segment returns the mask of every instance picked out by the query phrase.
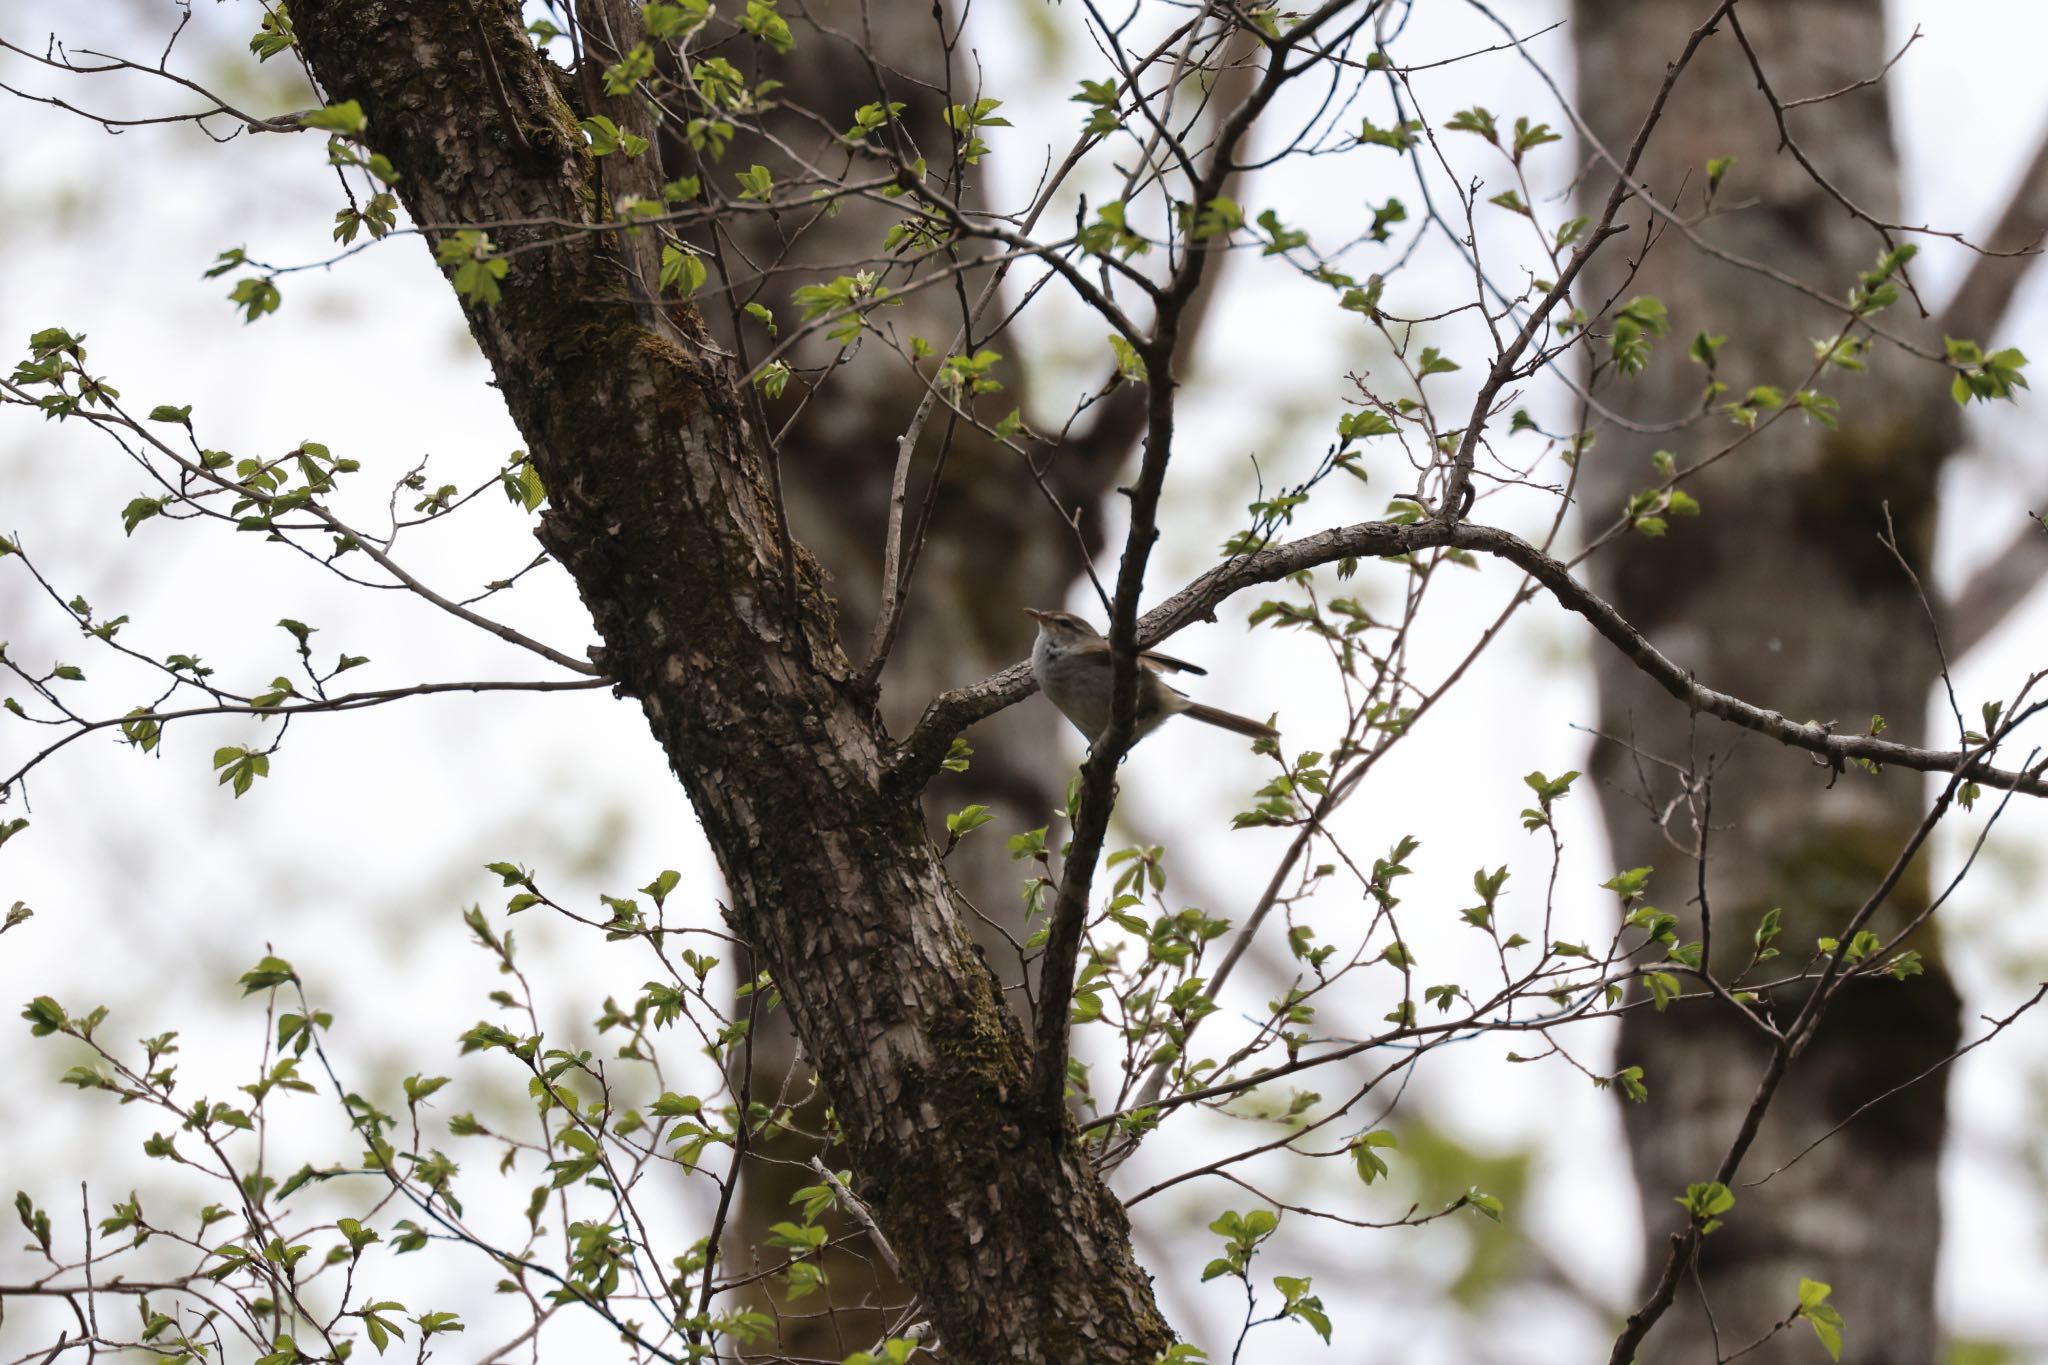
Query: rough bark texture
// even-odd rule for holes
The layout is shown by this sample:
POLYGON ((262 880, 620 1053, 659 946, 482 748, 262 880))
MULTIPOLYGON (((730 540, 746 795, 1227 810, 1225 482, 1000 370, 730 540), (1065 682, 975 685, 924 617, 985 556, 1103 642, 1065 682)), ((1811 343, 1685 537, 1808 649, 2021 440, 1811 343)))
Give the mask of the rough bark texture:
MULTIPOLYGON (((946 470, 914 580, 913 601, 881 679, 881 712, 891 727, 908 727, 927 698, 992 673, 1024 656, 1033 629, 1017 608, 1062 604, 1085 566, 1084 552, 1041 495, 1023 461, 939 409, 925 425, 909 481, 911 522, 941 459, 946 470)), ((779 435, 782 485, 794 534, 822 564, 844 638, 858 654, 874 629, 897 445, 929 391, 895 353, 871 336, 851 351, 819 334, 789 357, 798 377, 768 414, 779 435)), ((952 163, 943 111, 968 77, 948 72, 948 40, 960 36, 957 6, 892 4, 790 11, 796 49, 779 71, 794 99, 843 123, 864 103, 901 102, 900 120, 886 135, 942 170, 952 163)), ((940 830, 946 813, 977 802, 994 813, 990 835, 1046 825, 1061 801, 1073 764, 1055 736, 1063 722, 1048 705, 1004 710, 968 736, 975 750, 968 772, 940 776, 926 791, 926 816, 940 830)), ((831 216, 737 216, 691 237, 726 262, 745 288, 780 310, 798 285, 828 281, 871 253, 901 212, 855 199, 831 216), (763 287, 750 277, 770 265, 778 272, 763 287)), ((956 888, 980 911, 967 925, 1006 985, 1021 971, 1014 951, 987 921, 1024 940, 1019 866, 996 836, 962 843, 946 860, 956 888)), ((818 1146, 806 1132, 767 1135, 743 1175, 727 1243, 743 1256, 764 1245, 769 1225, 788 1217, 793 1191, 814 1181, 803 1163, 818 1146)), ((1093 545, 1095 505, 1122 461, 1143 406, 1127 389, 1048 470, 1048 481, 1067 505, 1082 507, 1093 545)), ((953 286, 908 293, 876 321, 900 337, 919 336, 943 352, 989 277, 976 271, 953 286)), ((758 1018, 749 1053, 753 1095, 804 1096, 808 1072, 786 1018, 774 1012, 758 1018)), ((837 1356, 843 1340, 880 1330, 885 1315, 848 1309, 828 1319, 798 1303, 784 1319, 783 1346, 794 1356, 837 1356)), ((742 132, 719 166, 767 165, 780 182, 806 172, 783 148, 816 146, 816 126, 791 113, 769 119, 783 145, 742 132)), ((836 1299, 883 1304, 899 1299, 878 1259, 856 1243, 848 1254, 826 1253, 836 1299)), ((1008 339, 988 336, 1002 311, 992 307, 968 343, 1004 352, 1003 383, 1021 401, 1030 379, 1008 339)), ((706 322, 721 344, 759 355, 761 331, 708 304, 706 322)), ((659 143, 672 177, 706 170, 680 136, 659 143)), ((823 1128, 822 1105, 808 1102, 797 1111, 803 1129, 823 1128)), ((979 202, 971 180, 959 190, 964 203, 979 202)), ((775 1282, 764 1277, 753 1292, 768 1295, 775 1282)))
MULTIPOLYGON (((1660 647, 1716 686, 1800 720, 1834 721, 1852 733, 1883 714, 1889 738, 1919 744, 1939 660, 1915 585, 1880 542, 1888 503, 1903 555, 1925 576, 1935 521, 1936 475, 1958 429, 1942 371, 1922 362, 1879 354, 1865 376, 1829 372, 1817 384, 1842 402, 1840 431, 1792 419, 1688 484, 1705 509, 1660 541, 1631 536, 1596 557, 1593 583, 1660 647)), ((1849 1325, 1847 1358, 1876 1365, 1922 1365, 1938 1356, 1932 1285, 1940 1231, 1937 1165, 1944 1124, 1945 1072, 1866 1114, 1790 1171, 1739 1196, 1727 1225, 1704 1242, 1699 1273, 1726 1352, 1752 1342, 1792 1308, 1800 1275, 1829 1282, 1849 1325)), ((1907 773, 1841 775, 1670 704, 1623 660, 1601 654, 1602 729, 1677 762, 1715 760, 1708 884, 1716 970, 1739 970, 1762 911, 1784 909, 1786 960, 1799 961, 1867 895, 1925 810, 1925 782, 1907 773)), ((1884 247, 1782 151, 1769 109, 1732 33, 1722 29, 1685 74, 1640 176, 1660 199, 1696 212, 1708 158, 1739 158, 1718 197, 1737 208, 1701 224, 1707 240, 1843 296, 1884 247)), ((1625 1113, 1644 1209, 1651 1274, 1663 1265, 1679 1214, 1671 1198, 1711 1174, 1750 1101, 1765 1051, 1722 1004, 1629 1015, 1618 1061, 1645 1066, 1651 1099, 1625 1113)), ((1665 421, 1695 407, 1707 376, 1682 355, 1695 330, 1728 334, 1719 372, 1738 396, 1754 383, 1799 388, 1814 365, 1812 341, 1839 331, 1841 315, 1694 250, 1671 234, 1629 289, 1667 302, 1675 333, 1645 377, 1608 393, 1633 418, 1665 421)), ((1852 985, 1789 1078, 1741 1175, 1755 1180, 1861 1104, 1946 1055, 1958 1041, 1957 999, 1929 939, 1927 975, 1909 982, 1852 985)), ((1624 147, 1701 5, 1577 0, 1574 18, 1581 105, 1601 140, 1624 147)), ((1879 0, 1777 0, 1738 12, 1773 84, 1786 99, 1834 90, 1876 73, 1886 57, 1879 0)), ((1793 112, 1791 131, 1844 193, 1876 215, 1896 218, 1898 168, 1881 89, 1793 112)), ((1638 797, 1672 795, 1672 781, 1610 742, 1594 758, 1618 867, 1656 865, 1652 899, 1674 912, 1693 899, 1697 865, 1665 839, 1638 797)), ((1735 432, 1720 418, 1663 437, 1610 431, 1583 471, 1587 527, 1609 525, 1630 493, 1655 483, 1647 457, 1659 446, 1677 450, 1681 465, 1718 447, 1735 432)), ((1712 1325, 1689 1286, 1639 1358, 1658 1361, 1715 1360, 1712 1325)), ((1914 870, 1875 929, 1893 927, 1928 903, 1925 864, 1914 870)), ((1800 1327, 1749 1356, 1764 1363, 1810 1359, 1816 1349, 1800 1327)), ((1595 271, 1597 291, 1618 287, 1618 250, 1595 271)), ((1604 168, 1586 181, 1584 202, 1598 202, 1612 183, 1604 168)), ((1912 330, 1910 301, 1885 314, 1886 325, 1912 330)), ((1693 837, 1682 810, 1670 833, 1682 845, 1693 837)))
MULTIPOLYGON (((759 435, 747 422, 730 367, 695 344, 699 322, 643 290, 646 244, 599 232, 517 258, 498 306, 470 311, 470 322, 551 494, 542 536, 574 577, 605 644, 602 663, 641 706, 692 801, 731 888, 735 923, 766 961, 837 1109, 861 1183, 956 1360, 1147 1361, 1172 1340, 1131 1255, 1124 1212, 1070 1143, 1058 1143, 1029 1115, 1027 1046, 965 930, 960 905, 913 801, 881 793, 885 730, 838 644, 832 605, 807 552, 787 560, 759 435)), ((292 9, 303 47, 330 99, 360 100, 372 141, 404 174, 398 188, 414 221, 483 223, 546 216, 597 222, 611 196, 657 190, 649 161, 591 160, 560 90, 525 38, 510 0, 302 0, 292 9), (502 108, 473 47, 470 5, 481 19, 505 93, 502 108)), ((637 112, 617 101, 604 112, 645 133, 637 112)), ((499 245, 518 246, 525 234, 501 228, 499 245)))

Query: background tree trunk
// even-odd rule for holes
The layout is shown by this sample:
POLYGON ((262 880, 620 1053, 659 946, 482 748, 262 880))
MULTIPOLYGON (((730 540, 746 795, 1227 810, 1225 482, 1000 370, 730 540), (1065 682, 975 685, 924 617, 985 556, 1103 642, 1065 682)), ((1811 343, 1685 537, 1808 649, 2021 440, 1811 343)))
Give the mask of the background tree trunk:
MULTIPOLYGON (((1794 415, 1687 485, 1705 509, 1660 540, 1629 535, 1591 560, 1595 587, 1700 680, 1796 718, 1834 721, 1856 733, 1881 713, 1888 737, 1919 744, 1940 665, 1926 609, 1907 573, 1881 542, 1889 515, 1902 556, 1927 579, 1940 464, 1959 436, 1944 373, 1879 345, 1864 376, 1830 370, 1812 383, 1842 403, 1838 432, 1794 415)), ((1926 783, 1906 772, 1831 774, 1800 757, 1674 707, 1615 653, 1597 654, 1603 731, 1593 762, 1618 868, 1655 865, 1650 899, 1699 926, 1693 829, 1682 804, 1666 829, 1649 813, 1677 793, 1677 779, 1628 748, 1711 772, 1712 825, 1706 836, 1715 971, 1740 971, 1764 910, 1784 909, 1783 966, 1800 963, 1867 895, 1925 811, 1926 783)), ((1640 1359, 1710 1362, 1754 1340, 1793 1308, 1801 1275, 1830 1283, 1848 1325, 1847 1358, 1873 1365, 1923 1365, 1939 1356, 1933 1282, 1941 1225, 1936 1173, 1945 1124, 1945 1071, 1864 1115, 1792 1169, 1756 1189, 1737 1185, 1733 1214, 1702 1246, 1699 1295, 1687 1285, 1640 1359)), ((1758 81, 1726 24, 1685 73, 1639 177, 1661 201, 1698 213, 1710 157, 1737 157, 1701 235, 1842 298, 1885 247, 1785 153, 1758 81)), ((1748 1106, 1767 1048, 1725 1005, 1704 1003, 1626 1017, 1618 1063, 1644 1066, 1650 1101, 1625 1108, 1653 1275, 1681 1218, 1672 1198, 1712 1173, 1748 1106)), ((1684 355, 1695 331, 1728 334, 1717 368, 1733 399, 1759 383, 1791 391, 1809 383, 1816 341, 1841 331, 1842 314, 1704 254, 1669 232, 1627 291, 1664 299, 1674 328, 1648 373, 1605 394, 1637 420, 1669 420, 1697 408, 1708 374, 1684 355)), ((1957 999, 1930 935, 1921 937, 1928 973, 1911 981, 1852 984, 1786 1082, 1740 1175, 1761 1178, 1858 1106, 1950 1053, 1958 1041, 1957 999)), ((1666 70, 1644 55, 1673 51, 1705 6, 1578 0, 1574 12, 1581 109, 1610 149, 1626 148, 1666 70)), ((1879 0, 1779 0, 1737 12, 1773 86, 1785 100, 1836 90, 1877 73, 1888 55, 1879 0)), ((1896 220, 1899 172, 1881 87, 1792 112, 1792 136, 1826 156, 1821 170, 1869 213, 1896 220)), ((1611 431, 1584 464, 1582 523, 1592 533, 1612 523, 1630 494, 1655 482, 1648 456, 1666 446, 1685 464, 1719 447, 1737 431, 1717 412, 1683 431, 1657 436, 1611 431)), ((1874 926, 1881 934, 1928 904, 1924 858, 1874 926)), ((1769 1362, 1811 1359, 1815 1348, 1800 1325, 1750 1357, 1769 1362)), ((1939 343, 1909 298, 1883 315, 1884 324, 1939 343)), ((1591 271, 1598 296, 1623 286, 1619 250, 1591 271)), ((1612 171, 1603 165, 1584 182, 1582 203, 1605 199, 1612 171)), ((1633 243, 1650 215, 1632 205, 1633 243)))
MULTIPOLYGON (((943 471, 902 627, 881 680, 881 716, 904 734, 929 697, 996 672, 1026 654, 1033 629, 1017 608, 1063 604, 1100 542, 1097 507, 1142 423, 1142 400, 1127 385, 1046 465, 1046 490, 1081 517, 1077 540, 1019 458, 937 408, 923 429, 909 477, 911 523, 942 461, 943 471)), ((825 569, 842 637, 858 656, 875 625, 898 444, 930 390, 875 336, 850 349, 817 335, 789 357, 796 374, 783 398, 767 405, 793 532, 825 569)), ((850 126, 861 105, 901 101, 900 123, 885 134, 941 172, 954 167, 945 105, 973 99, 952 56, 963 39, 956 7, 944 3, 788 13, 797 44, 785 77, 797 102, 850 126)), ((830 279, 872 255, 894 219, 857 198, 799 223, 762 215, 729 217, 693 238, 730 271, 734 302, 706 305, 706 323, 720 343, 756 360, 769 342, 760 326, 737 317, 739 304, 757 297, 790 327, 793 290, 830 279)), ((797 1099, 796 1129, 765 1137, 757 1161, 746 1164, 726 1240, 731 1255, 755 1257, 799 1189, 817 1182, 804 1163, 817 1152, 826 1117, 787 1017, 779 1011, 758 1011, 748 1053, 750 1093, 758 1100, 797 1099)), ((1012 707, 976 727, 968 771, 943 775, 926 790, 926 820, 941 831, 945 814, 975 802, 987 806, 1004 833, 1045 825, 1060 806, 1073 766, 1058 734, 1065 724, 1049 706, 1012 707)), ((809 1312, 816 1300, 783 1305, 781 1346, 792 1355, 836 1358, 873 1340, 901 1292, 852 1219, 832 1220, 833 1232, 856 1237, 850 1248, 825 1256, 835 1313, 809 1312), (866 1314, 847 1303, 879 1305, 866 1314)), ((1020 869, 998 837, 966 841, 947 857, 947 874, 975 910, 967 924, 1000 981, 1015 988, 1023 971, 1008 938, 1024 940, 1020 869)), ((951 287, 913 292, 874 319, 904 339, 921 336, 935 351, 921 369, 929 381, 989 279, 977 271, 951 287)), ((743 133, 720 161, 705 166, 679 137, 662 140, 667 175, 725 175, 758 161, 782 180, 802 172, 775 143, 743 133)), ((1029 381, 1013 339, 988 334, 1005 312, 999 299, 968 336, 968 352, 986 346, 1004 353, 1000 376, 1013 401, 1024 403, 1029 381)), ((816 142, 816 128, 793 115, 778 130, 795 147, 816 142)), ((963 203, 980 204, 979 186, 971 179, 958 192, 963 203)), ((604 65, 609 34, 591 40, 604 65)), ((883 271, 884 283, 900 289, 903 278, 883 271)))

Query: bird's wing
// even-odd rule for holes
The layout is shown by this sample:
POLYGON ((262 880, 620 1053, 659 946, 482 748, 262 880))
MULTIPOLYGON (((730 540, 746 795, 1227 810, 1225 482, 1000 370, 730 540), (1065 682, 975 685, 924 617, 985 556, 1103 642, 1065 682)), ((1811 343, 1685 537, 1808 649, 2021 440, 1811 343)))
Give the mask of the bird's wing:
POLYGON ((1179 659, 1152 651, 1147 651, 1140 654, 1140 660, 1157 671, 1174 672, 1184 672, 1198 676, 1206 676, 1206 669, 1179 659))

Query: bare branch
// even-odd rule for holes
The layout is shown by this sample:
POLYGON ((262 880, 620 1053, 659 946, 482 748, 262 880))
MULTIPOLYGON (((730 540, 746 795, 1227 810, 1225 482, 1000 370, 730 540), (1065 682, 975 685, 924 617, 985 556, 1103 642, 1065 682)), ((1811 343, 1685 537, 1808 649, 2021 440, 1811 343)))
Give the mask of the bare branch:
MULTIPOLYGON (((1838 735, 1828 723, 1792 721, 1780 713, 1706 687, 1655 647, 1610 604, 1572 577, 1567 567, 1514 534, 1492 527, 1432 520, 1409 525, 1378 521, 1335 528, 1219 565, 1141 618, 1136 647, 1149 648, 1195 620, 1212 619, 1215 606, 1243 589, 1341 559, 1384 557, 1449 546, 1504 558, 1530 574, 1565 608, 1578 614, 1670 695, 1694 709, 1818 756, 1835 769, 1857 759, 1924 772, 1963 773, 1969 781, 2034 796, 2048 796, 2048 763, 2019 771, 1989 767, 1977 751, 1932 750, 1859 735, 1838 735)), ((890 780, 916 789, 935 773, 952 737, 967 726, 1023 699, 1036 689, 1027 664, 1020 663, 989 678, 935 698, 899 750, 890 780)))
POLYGON ((2048 579, 2048 526, 2031 513, 2027 523, 1986 563, 1971 576, 1949 604, 1954 656, 1960 660, 1979 644, 2048 579))
POLYGON ((1944 1057, 1929 1067, 1860 1104, 1846 1116, 1781 1164, 1754 1180, 1742 1182, 1745 1188, 1759 1187, 1797 1163, 1872 1108, 1925 1080, 1999 1035, 2048 995, 2048 982, 2044 982, 2034 993, 2008 1014, 2000 1018, 1983 1017, 1993 1026, 1986 1033, 1944 1057))
POLYGON ((63 737, 38 752, 22 766, 0 780, 0 799, 33 769, 65 747, 88 734, 118 726, 147 723, 166 724, 173 721, 206 716, 249 715, 263 717, 342 713, 422 696, 456 692, 528 691, 533 692, 587 690, 614 685, 608 676, 565 680, 484 680, 419 684, 270 706, 214 704, 161 712, 147 711, 96 720, 80 720, 63 737))
POLYGON ((1987 241, 1996 244, 2021 244, 2025 253, 2016 263, 2006 256, 1979 255, 1941 314, 1941 327, 1947 335, 1982 340, 1998 329, 2027 269, 2039 255, 2039 245, 2048 231, 2048 129, 2044 131, 1987 241))
POLYGON ((1654 98, 1623 161, 1616 166, 1616 180, 1595 226, 1582 238, 1562 272, 1526 320, 1522 329, 1500 354, 1482 384, 1456 452, 1444 494, 1443 509, 1450 516, 1462 516, 1470 504, 1477 445, 1496 395, 1515 374, 1516 367, 1546 319, 1564 297, 1595 251, 1619 230, 1614 220, 1635 187, 1634 173, 1675 85, 1701 44, 1732 9, 1736 0, 1725 0, 1691 33, 1679 56, 1668 65, 1665 79, 1654 98))

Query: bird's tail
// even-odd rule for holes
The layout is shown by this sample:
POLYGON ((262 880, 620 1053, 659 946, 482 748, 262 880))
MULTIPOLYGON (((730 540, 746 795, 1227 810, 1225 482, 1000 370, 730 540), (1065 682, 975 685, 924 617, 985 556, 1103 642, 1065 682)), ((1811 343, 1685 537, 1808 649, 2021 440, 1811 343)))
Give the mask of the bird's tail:
POLYGON ((1181 714, 1200 721, 1255 739, 1277 739, 1279 732, 1271 725, 1200 703, 1191 702, 1181 714))

